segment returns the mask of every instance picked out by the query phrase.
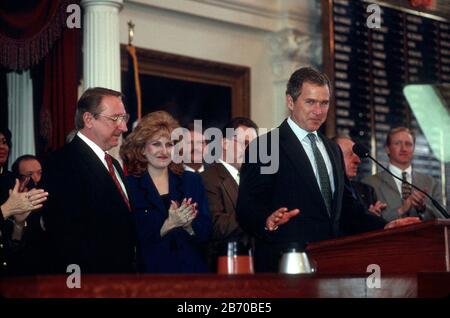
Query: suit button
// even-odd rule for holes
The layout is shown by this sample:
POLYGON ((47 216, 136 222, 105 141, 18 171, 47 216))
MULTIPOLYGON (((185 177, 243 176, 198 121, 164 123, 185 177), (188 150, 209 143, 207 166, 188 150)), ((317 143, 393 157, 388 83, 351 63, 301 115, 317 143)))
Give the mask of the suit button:
POLYGON ((4 261, 2 265, 5 267, 7 266, 7 263, 5 262, 4 261))
POLYGON ((148 213, 148 211, 149 210, 145 209, 144 213, 148 213))
POLYGON ((0 249, 3 249, 3 244, 0 244, 0 249))

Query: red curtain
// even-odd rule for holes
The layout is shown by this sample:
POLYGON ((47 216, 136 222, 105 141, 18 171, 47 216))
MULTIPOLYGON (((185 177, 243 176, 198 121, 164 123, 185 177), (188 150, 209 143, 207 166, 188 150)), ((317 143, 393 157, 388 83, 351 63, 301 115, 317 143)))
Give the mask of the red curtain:
POLYGON ((44 152, 54 150, 64 145, 66 136, 74 127, 74 116, 77 102, 80 52, 80 31, 77 29, 65 29, 60 39, 55 45, 50 53, 44 59, 44 79, 42 85, 42 103, 40 111, 39 134, 44 142, 43 149, 44 152))
POLYGON ((32 0, 28 1, 6 0, 0 1, 0 64, 4 67, 11 70, 24 70, 38 63, 49 51, 55 41, 60 37, 64 22, 63 17, 65 13, 65 7, 61 6, 62 2, 49 0, 32 0))
POLYGON ((81 46, 80 29, 68 29, 66 25, 67 14, 66 9, 69 4, 79 4, 80 0, 29 0, 25 1, 9 0, 1 0, 0 5, 0 67, 10 70, 23 70, 35 67, 44 73, 37 77, 43 82, 35 83, 39 87, 40 105, 33 105, 39 116, 37 126, 38 140, 43 143, 37 147, 45 152, 56 149, 64 144, 65 137, 73 128, 73 120, 77 98, 81 46))

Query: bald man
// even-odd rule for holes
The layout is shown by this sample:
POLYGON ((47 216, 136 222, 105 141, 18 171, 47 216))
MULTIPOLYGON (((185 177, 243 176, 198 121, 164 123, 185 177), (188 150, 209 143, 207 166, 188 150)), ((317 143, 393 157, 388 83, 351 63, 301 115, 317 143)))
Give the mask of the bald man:
POLYGON ((368 210, 370 212, 378 216, 381 216, 381 211, 386 208, 386 204, 378 200, 375 192, 374 188, 368 185, 358 181, 354 180, 357 173, 358 167, 361 162, 360 158, 353 152, 353 148, 354 142, 347 136, 339 135, 333 138, 333 139, 339 146, 342 150, 345 164, 345 171, 347 176, 351 181, 352 188, 356 191, 352 191, 356 197, 368 210))

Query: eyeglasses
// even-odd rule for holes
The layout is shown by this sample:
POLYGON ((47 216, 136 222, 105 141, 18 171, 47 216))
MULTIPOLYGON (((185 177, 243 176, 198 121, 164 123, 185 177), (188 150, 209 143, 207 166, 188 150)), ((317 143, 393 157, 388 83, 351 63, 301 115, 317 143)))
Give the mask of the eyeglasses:
POLYGON ((130 119, 130 115, 126 113, 127 114, 116 115, 108 116, 100 114, 94 114, 94 117, 99 116, 104 117, 112 121, 117 124, 124 122, 125 124, 128 123, 129 119, 130 119))
POLYGON ((37 174, 35 175, 41 176, 42 174, 42 170, 37 170, 39 171, 31 171, 25 174, 20 174, 19 176, 24 179, 30 177, 30 179, 33 175, 37 174))

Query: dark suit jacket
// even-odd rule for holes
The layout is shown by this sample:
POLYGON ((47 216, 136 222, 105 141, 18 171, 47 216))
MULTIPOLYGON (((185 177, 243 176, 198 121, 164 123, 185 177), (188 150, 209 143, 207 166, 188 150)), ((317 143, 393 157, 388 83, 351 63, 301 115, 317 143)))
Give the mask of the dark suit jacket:
POLYGON ((160 237, 160 230, 168 215, 168 210, 165 206, 149 174, 145 172, 141 177, 127 176, 130 188, 130 195, 134 204, 134 212, 138 234, 138 267, 139 271, 150 273, 178 273, 207 272, 206 258, 203 254, 205 244, 209 238, 211 231, 211 220, 209 214, 207 201, 200 174, 185 171, 180 175, 176 175, 169 171, 169 199, 180 202, 185 198, 190 198, 198 204, 198 215, 191 224, 196 235, 191 236, 182 228, 173 229, 164 236, 160 237))
POLYGON ((250 242, 249 237, 242 229, 239 225, 236 216, 236 208, 238 193, 238 185, 222 163, 213 163, 206 168, 202 175, 208 199, 209 209, 212 217, 213 229, 212 241, 210 243, 208 250, 209 263, 212 271, 216 271, 217 258, 223 251, 224 245, 229 241, 236 241, 248 246, 250 242))
POLYGON ((355 181, 351 181, 351 184, 356 193, 355 192, 356 197, 363 205, 366 209, 368 209, 370 205, 375 204, 378 199, 377 198, 375 191, 375 189, 371 186, 361 182, 355 181))
MULTIPOLYGON (((12 224, 9 220, 5 220, 0 210, 0 277, 5 275, 9 275, 11 266, 10 262, 12 254, 14 249, 11 243, 12 224)), ((14 188, 14 178, 12 173, 8 170, 4 170, 2 174, 0 174, 0 206, 8 200, 9 194, 9 189, 14 188)))
MULTIPOLYGON (((133 215, 129 210, 107 169, 93 151, 86 143, 76 136, 71 143, 67 144, 48 159, 43 168, 42 187, 49 192, 48 200, 44 206, 43 211, 44 223, 50 239, 52 251, 52 262, 54 266, 51 270, 57 272, 65 272, 68 264, 78 264, 81 268, 81 273, 111 273, 134 272, 135 230, 133 215)), ((122 170, 117 161, 113 160, 115 166, 124 181, 122 170)))
MULTIPOLYGON (((291 242, 295 242, 304 247, 307 243, 334 238, 346 233, 355 233, 382 228, 385 222, 379 218, 368 214, 347 189, 344 185, 350 181, 346 178, 342 153, 336 144, 321 136, 333 166, 335 190, 333 197, 331 218, 328 214, 310 162, 300 142, 285 120, 279 128, 279 144, 272 145, 279 150, 279 166, 277 172, 273 174, 260 174, 260 167, 264 166, 258 157, 257 163, 249 163, 249 151, 255 146, 250 144, 247 150, 246 163, 241 167, 239 194, 237 207, 238 219, 243 228, 256 236, 255 255, 255 271, 277 271, 280 257, 282 252, 291 242), (270 232, 265 230, 265 221, 270 214, 280 207, 286 207, 290 210, 296 208, 300 208, 300 214, 293 218, 287 223, 279 227, 276 231, 270 232)), ((258 137, 256 142, 260 148, 262 138, 267 138, 268 144, 267 149, 271 149, 271 135, 277 132, 272 131, 268 134, 258 137)))

